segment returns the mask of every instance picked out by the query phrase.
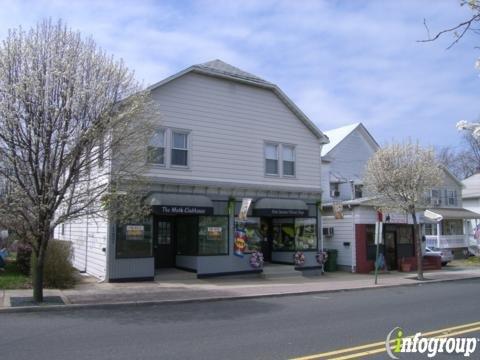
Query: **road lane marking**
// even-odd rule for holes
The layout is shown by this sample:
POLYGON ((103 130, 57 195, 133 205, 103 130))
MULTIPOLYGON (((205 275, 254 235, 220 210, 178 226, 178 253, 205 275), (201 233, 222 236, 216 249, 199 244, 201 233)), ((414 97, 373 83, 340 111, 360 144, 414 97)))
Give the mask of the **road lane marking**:
MULTIPOLYGON (((361 356, 370 355, 386 351, 385 346, 385 341, 381 341, 373 343, 347 348, 332 351, 293 358, 290 360, 310 360, 328 357, 335 355, 349 354, 344 356, 333 358, 331 359, 343 360, 356 358, 361 356), (365 350, 358 353, 350 354, 359 350, 365 350)), ((422 337, 432 337, 436 335, 436 337, 450 337, 480 330, 480 321, 441 329, 428 332, 422 333, 422 337)), ((412 335, 404 338, 410 338, 415 335, 412 335)), ((390 343, 393 344, 395 340, 391 340, 390 343)))
MULTIPOLYGON (((357 358, 375 354, 384 352, 386 351, 385 344, 385 342, 381 348, 375 349, 363 352, 337 357, 332 358, 329 360, 344 360, 355 359, 357 358)), ((451 337, 468 333, 476 331, 480 331, 480 326, 475 328, 470 328, 466 330, 459 331, 457 332, 447 333, 440 335, 434 336, 437 338, 451 337)), ((409 338, 413 338, 413 336, 409 336, 409 338)), ((390 347, 393 349, 393 346, 390 347)))

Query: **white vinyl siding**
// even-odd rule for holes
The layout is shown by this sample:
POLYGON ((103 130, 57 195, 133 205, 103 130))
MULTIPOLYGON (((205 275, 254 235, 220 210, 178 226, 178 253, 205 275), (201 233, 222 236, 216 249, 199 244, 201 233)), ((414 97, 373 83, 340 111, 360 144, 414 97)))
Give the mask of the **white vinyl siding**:
POLYGON ((190 130, 189 143, 189 171, 171 171, 167 168, 152 167, 147 175, 171 179, 257 185, 291 187, 301 191, 318 191, 320 187, 320 144, 318 139, 272 91, 199 74, 189 73, 153 91, 152 97, 157 101, 162 115, 159 121, 159 126, 190 130), (295 144, 295 178, 278 176, 265 176, 265 141, 280 144, 295 144))
POLYGON ((338 265, 351 268, 356 266, 355 249, 356 243, 353 218, 351 212, 344 212, 344 219, 335 219, 334 216, 322 216, 322 227, 334 227, 334 235, 331 237, 324 236, 324 247, 327 249, 334 249, 338 251, 337 260, 338 265))
POLYGON ((73 252, 72 263, 75 268, 82 272, 85 272, 100 279, 104 279, 106 274, 106 251, 107 241, 108 225, 106 221, 103 217, 95 216, 84 216, 56 227, 54 234, 56 239, 71 242, 73 252), (64 229, 62 235, 62 228, 64 229))
MULTIPOLYGON (((340 193, 339 197, 335 200, 349 200, 355 197, 354 189, 351 184, 350 180, 358 181, 362 179, 364 174, 366 164, 370 157, 375 153, 375 149, 367 139, 367 135, 361 129, 357 128, 333 149, 329 152, 328 156, 332 161, 323 163, 322 182, 324 185, 324 190, 328 190, 325 187, 331 173, 347 181, 339 184, 337 189, 340 193)), ((332 200, 331 192, 325 191, 323 201, 326 203, 332 200)), ((362 194, 364 197, 369 195, 362 194)))

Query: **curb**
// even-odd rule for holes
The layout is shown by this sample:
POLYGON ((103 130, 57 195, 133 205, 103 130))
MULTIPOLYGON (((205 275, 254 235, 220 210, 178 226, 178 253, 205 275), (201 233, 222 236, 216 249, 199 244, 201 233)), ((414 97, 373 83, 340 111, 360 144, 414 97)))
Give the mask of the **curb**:
POLYGON ((0 309, 0 314, 5 313, 21 313, 44 312, 58 312, 76 310, 93 309, 118 309, 138 306, 169 305, 195 303, 202 303, 223 301, 255 299, 294 296, 311 295, 318 294, 347 292, 382 289, 396 287, 409 287, 456 281, 465 281, 475 279, 480 279, 480 275, 472 275, 474 276, 457 279, 450 279, 428 280, 421 282, 416 282, 408 284, 396 284, 376 285, 369 287, 350 288, 326 290, 317 290, 298 292, 282 292, 262 294, 224 296, 204 297, 184 299, 159 300, 143 301, 132 301, 109 303, 73 304, 69 303, 62 305, 28 306, 22 307, 11 307, 0 309))

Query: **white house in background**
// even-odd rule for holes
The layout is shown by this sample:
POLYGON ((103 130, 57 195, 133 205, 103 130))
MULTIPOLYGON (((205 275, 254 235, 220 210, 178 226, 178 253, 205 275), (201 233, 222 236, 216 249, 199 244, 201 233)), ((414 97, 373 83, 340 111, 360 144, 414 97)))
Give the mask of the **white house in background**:
MULTIPOLYGON (((378 217, 373 198, 365 197, 362 190, 362 180, 366 164, 370 157, 380 148, 375 140, 362 124, 354 124, 325 132, 331 142, 322 148, 322 188, 330 188, 330 192, 324 194, 323 200, 322 223, 325 248, 337 250, 339 267, 355 272, 367 273, 373 270, 374 266, 376 248, 374 243, 375 223, 378 217)), ((445 168, 442 185, 429 191, 428 198, 431 205, 429 210, 443 218, 439 223, 431 222, 421 212, 417 215, 426 236, 426 243, 430 246, 461 251, 467 248, 469 239, 467 228, 468 221, 478 215, 462 208, 461 190, 462 184, 445 168)), ((413 269, 415 265, 415 248, 411 216, 398 213, 383 213, 384 226, 383 231, 384 244, 380 249, 385 258, 388 269, 398 269, 402 262, 410 263, 413 269)), ((424 266, 432 268, 440 264, 429 263, 430 259, 426 259, 424 266)))
POLYGON ((322 147, 322 187, 325 191, 323 197, 323 202, 326 203, 334 201, 339 201, 350 200, 363 197, 363 184, 362 180, 366 163, 371 156, 379 149, 379 145, 361 122, 349 125, 324 132, 328 137, 331 142, 322 147))
MULTIPOLYGON (((334 249, 338 251, 337 262, 340 268, 350 271, 356 271, 356 252, 354 208, 351 203, 358 204, 365 200, 363 192, 363 177, 366 164, 368 160, 380 147, 376 141, 362 123, 356 123, 323 132, 329 137, 330 143, 323 146, 322 151, 322 189, 326 190, 323 194, 322 201, 324 208, 322 219, 323 225, 324 247, 328 249, 334 249), (341 205, 344 209, 342 219, 335 219, 332 208, 333 202, 341 205)), ((375 222, 375 216, 372 221, 375 222)))
POLYGON ((433 248, 446 249, 452 250, 457 256, 461 256, 463 251, 472 245, 473 236, 471 236, 471 223, 476 221, 480 215, 465 208, 463 203, 462 194, 463 184, 447 169, 443 167, 444 173, 443 185, 430 190, 426 197, 431 206, 427 209, 443 220, 436 222, 432 221, 424 216, 420 216, 420 220, 423 224, 423 230, 426 240, 426 245, 433 248))
POLYGON ((217 60, 192 66, 150 87, 153 99, 159 104, 161 117, 144 156, 150 169, 144 175, 149 180, 148 195, 145 200, 152 208, 151 216, 144 221, 126 224, 107 223, 98 219, 84 219, 58 227, 55 232, 56 238, 73 241, 75 248, 74 263, 79 269, 110 281, 153 279, 157 268, 174 267, 196 272, 198 277, 205 276, 263 271, 250 264, 252 250, 262 250, 266 261, 286 264, 294 267, 294 254, 299 250, 305 254, 304 268, 318 266, 315 256, 319 248, 318 226, 320 219, 318 208, 321 198, 321 152, 328 139, 276 85, 221 61, 217 60), (246 220, 240 220, 238 216, 243 199, 253 199, 246 220))
MULTIPOLYGON (((480 172, 467 178, 462 181, 463 186, 462 193, 462 199, 464 208, 479 214, 479 218, 480 218, 480 172)), ((478 254, 480 239, 480 219, 472 219, 468 225, 470 248, 471 252, 478 254)))

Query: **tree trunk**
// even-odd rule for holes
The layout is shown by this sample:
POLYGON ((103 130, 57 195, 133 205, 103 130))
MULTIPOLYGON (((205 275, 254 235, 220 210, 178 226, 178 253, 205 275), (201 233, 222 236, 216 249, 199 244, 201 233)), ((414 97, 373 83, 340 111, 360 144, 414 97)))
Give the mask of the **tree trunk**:
POLYGON ((413 220, 414 228, 413 235, 414 239, 415 249, 417 264, 417 279, 420 280, 424 280, 423 271, 423 262, 422 249, 421 238, 418 234, 417 227, 418 227, 416 215, 415 211, 412 211, 411 215, 413 220))
POLYGON ((40 251, 38 255, 34 256, 32 263, 33 281, 33 295, 34 301, 39 303, 43 302, 43 284, 44 256, 44 252, 40 251))
POLYGON ((33 280, 33 295, 34 301, 39 303, 43 302, 44 270, 44 265, 48 242, 52 235, 49 230, 45 230, 45 234, 37 239, 38 248, 39 248, 38 254, 35 254, 32 262, 33 280))

